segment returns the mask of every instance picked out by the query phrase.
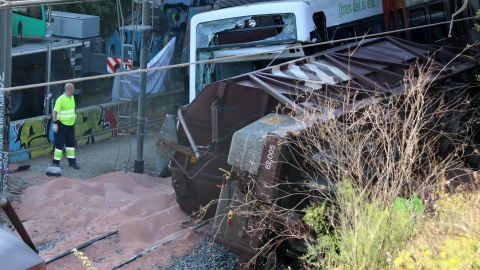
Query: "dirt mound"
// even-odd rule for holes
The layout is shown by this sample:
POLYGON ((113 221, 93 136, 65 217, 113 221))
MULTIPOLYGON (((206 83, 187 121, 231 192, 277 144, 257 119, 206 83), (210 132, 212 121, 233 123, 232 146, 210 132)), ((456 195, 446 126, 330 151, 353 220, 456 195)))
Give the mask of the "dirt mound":
MULTIPOLYGON (((53 246, 52 248, 40 251, 40 256, 46 260, 88 241, 112 231, 119 232, 102 240, 97 241, 85 248, 84 252, 97 269, 108 269, 125 261, 146 250, 157 247, 136 260, 123 267, 123 269, 157 269, 157 265, 171 264, 171 257, 182 255, 199 244, 201 238, 182 228, 181 223, 188 220, 188 216, 180 210, 169 178, 164 179, 143 174, 115 172, 85 180, 72 178, 60 177, 41 185, 27 188, 21 198, 21 202, 13 201, 13 205, 35 245, 44 247, 53 246), (176 238, 165 245, 161 245, 172 238, 176 238)), ((47 264, 47 269, 83 269, 80 260, 71 254, 47 264)))

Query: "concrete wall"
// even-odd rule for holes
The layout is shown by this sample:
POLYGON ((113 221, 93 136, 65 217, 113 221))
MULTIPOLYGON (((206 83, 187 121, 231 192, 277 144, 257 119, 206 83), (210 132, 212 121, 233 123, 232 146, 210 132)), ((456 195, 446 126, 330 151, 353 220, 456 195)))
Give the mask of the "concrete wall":
MULTIPOLYGON (((75 133, 77 145, 84 145, 93 143, 110 138, 115 137, 120 133, 136 133, 136 128, 138 105, 138 100, 134 99, 131 101, 122 101, 109 103, 77 109, 77 117, 75 125, 75 133)), ((9 143, 9 159, 12 163, 44 155, 52 152, 54 138, 52 128, 52 116, 48 115, 10 122, 8 139, 9 143)), ((159 122, 163 120, 165 114, 172 114, 176 113, 176 107, 183 105, 187 99, 186 95, 183 90, 163 93, 152 95, 147 95, 146 100, 146 111, 147 125, 159 122)))

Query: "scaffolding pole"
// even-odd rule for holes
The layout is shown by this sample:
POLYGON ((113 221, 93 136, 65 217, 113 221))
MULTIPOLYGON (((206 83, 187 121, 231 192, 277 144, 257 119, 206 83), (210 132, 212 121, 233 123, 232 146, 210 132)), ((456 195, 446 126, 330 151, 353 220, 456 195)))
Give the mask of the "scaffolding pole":
MULTIPOLYGON (((145 116, 145 107, 146 85, 146 72, 140 72, 140 85, 138 101, 138 113, 137 120, 138 118, 137 135, 137 146, 136 159, 134 162, 134 173, 144 173, 144 166, 143 153, 145 133, 145 125, 146 121, 145 116)), ((141 40, 140 70, 143 70, 147 68, 148 44, 148 31, 142 31, 141 40)), ((148 0, 144 0, 142 7, 142 26, 148 26, 149 18, 148 11, 149 13, 149 4, 148 0)))
MULTIPOLYGON (((11 85, 11 57, 12 35, 12 11, 8 8, 0 9, 0 33, 0 89, 10 87, 11 85)), ((8 93, 0 90, 0 146, 1 162, 0 171, 1 169, 0 178, 0 198, 4 198, 9 196, 7 187, 8 177, 8 162, 9 164, 8 155, 8 136, 9 128, 7 124, 5 111, 7 110, 6 101, 5 97, 8 93)))

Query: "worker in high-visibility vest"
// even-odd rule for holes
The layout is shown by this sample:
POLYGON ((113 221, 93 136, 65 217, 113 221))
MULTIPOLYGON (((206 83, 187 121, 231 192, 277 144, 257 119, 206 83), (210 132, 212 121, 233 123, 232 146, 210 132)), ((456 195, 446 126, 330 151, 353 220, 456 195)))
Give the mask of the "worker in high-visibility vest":
POLYGON ((76 162, 75 151, 75 133, 74 126, 76 118, 75 109, 75 100, 73 95, 75 88, 72 83, 67 83, 65 86, 65 92, 56 100, 52 116, 53 120, 54 142, 54 151, 53 166, 59 166, 64 146, 66 150, 66 154, 69 164, 69 166, 77 170, 80 168, 76 162))

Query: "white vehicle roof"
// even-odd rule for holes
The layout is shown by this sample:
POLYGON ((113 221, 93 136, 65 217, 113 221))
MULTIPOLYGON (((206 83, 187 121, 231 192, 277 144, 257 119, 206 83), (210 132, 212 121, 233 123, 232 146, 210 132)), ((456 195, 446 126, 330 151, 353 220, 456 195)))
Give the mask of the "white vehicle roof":
MULTIPOLYGON (((196 25, 200 23, 228 18, 268 14, 289 13, 301 14, 305 15, 305 19, 312 18, 313 13, 322 11, 325 15, 327 23, 327 27, 333 26, 381 14, 383 13, 382 0, 371 0, 359 1, 343 0, 339 1, 323 0, 307 0, 303 1, 293 0, 284 0, 282 1, 273 1, 253 3, 227 8, 220 9, 195 15, 192 19, 192 25, 196 25)), ((314 29, 308 29, 310 32, 314 29)))
POLYGON ((314 30, 315 28, 311 19, 312 12, 309 4, 305 1, 280 1, 276 2, 263 2, 227 8, 201 13, 193 16, 191 21, 192 29, 196 29, 196 26, 201 23, 229 18, 264 15, 268 14, 291 13, 308 15, 306 16, 296 16, 297 25, 307 25, 307 29, 297 29, 297 36, 301 41, 304 37, 308 38, 310 32, 314 30), (300 19, 304 21, 303 23, 299 23, 300 19))

